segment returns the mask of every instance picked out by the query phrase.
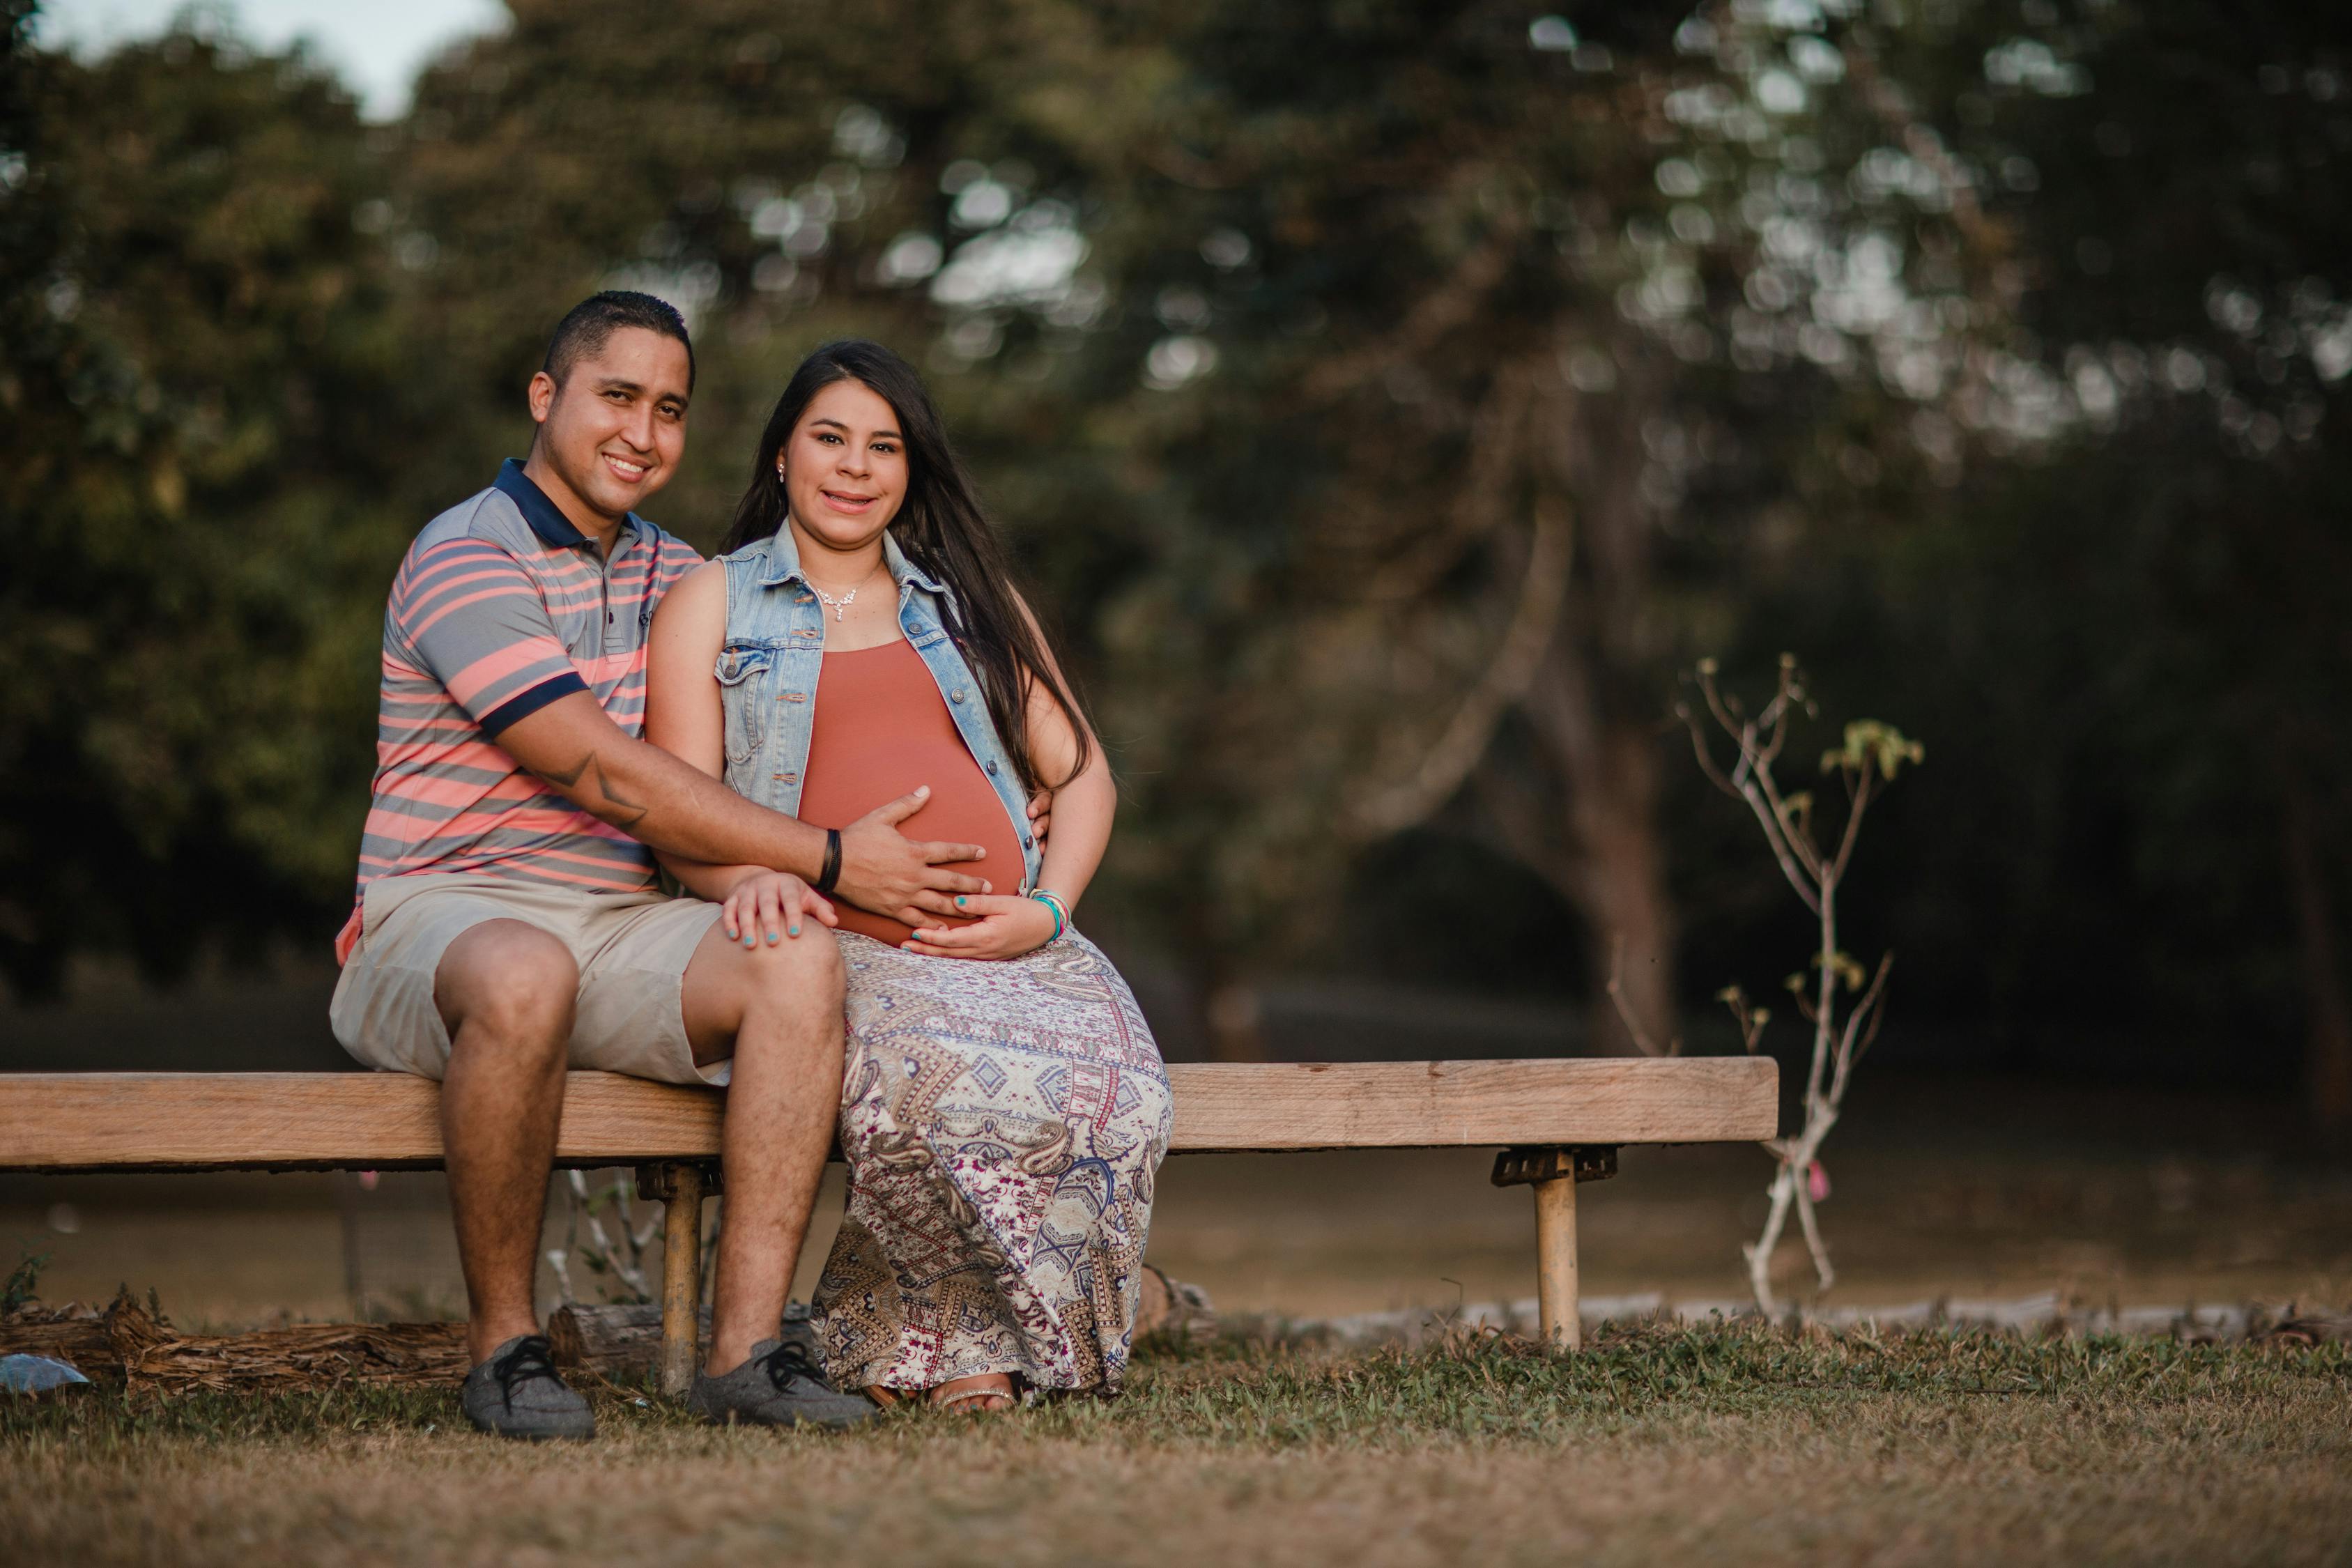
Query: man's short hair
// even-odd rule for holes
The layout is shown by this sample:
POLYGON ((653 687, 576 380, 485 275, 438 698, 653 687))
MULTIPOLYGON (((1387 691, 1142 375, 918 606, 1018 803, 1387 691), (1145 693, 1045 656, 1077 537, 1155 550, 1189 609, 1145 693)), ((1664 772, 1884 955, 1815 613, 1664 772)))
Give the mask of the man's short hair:
POLYGON ((693 348, 684 319, 671 304, 646 293, 627 290, 605 290, 576 304, 559 322, 551 339, 541 368, 561 388, 575 363, 600 351, 615 330, 640 328, 674 340, 685 348, 688 362, 688 392, 693 390, 695 366, 693 348))

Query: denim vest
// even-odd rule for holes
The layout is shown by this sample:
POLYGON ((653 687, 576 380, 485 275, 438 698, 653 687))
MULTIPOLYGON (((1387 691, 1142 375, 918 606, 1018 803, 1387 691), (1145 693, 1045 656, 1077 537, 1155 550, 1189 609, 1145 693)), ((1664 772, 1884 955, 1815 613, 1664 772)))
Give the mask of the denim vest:
MULTIPOLYGON (((755 803, 796 816, 813 732, 814 704, 820 688, 826 615, 800 565, 788 522, 772 536, 724 556, 729 591, 725 639, 714 670, 723 700, 727 785, 755 803)), ((992 721, 982 688, 948 632, 940 606, 954 604, 952 592, 915 567, 886 531, 884 561, 898 590, 898 626, 934 679, 961 739, 1005 807, 1024 852, 1021 893, 1036 885, 1041 860, 1019 776, 992 721)))

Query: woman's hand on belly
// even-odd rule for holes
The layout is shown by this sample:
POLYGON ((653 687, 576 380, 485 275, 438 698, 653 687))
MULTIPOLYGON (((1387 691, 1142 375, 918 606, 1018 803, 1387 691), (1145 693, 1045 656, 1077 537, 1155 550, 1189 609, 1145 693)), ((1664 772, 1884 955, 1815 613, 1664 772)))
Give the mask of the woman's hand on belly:
POLYGON ((976 917, 970 924, 957 927, 929 926, 915 929, 912 940, 903 944, 904 950, 926 955, 982 960, 1003 960, 1020 956, 1045 945, 1055 936, 1055 918, 1052 909, 1038 899, 1001 895, 967 895, 957 898, 958 913, 976 917))

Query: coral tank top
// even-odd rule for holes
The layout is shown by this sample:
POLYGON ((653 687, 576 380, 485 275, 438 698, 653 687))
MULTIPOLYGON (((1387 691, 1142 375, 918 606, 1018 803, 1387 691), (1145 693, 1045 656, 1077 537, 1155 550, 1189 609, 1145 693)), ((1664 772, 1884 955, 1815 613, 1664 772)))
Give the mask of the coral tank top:
MULTIPOLYGON (((931 672, 908 641, 902 639, 873 647, 824 655, 799 814, 803 822, 838 829, 922 784, 931 787, 930 800, 898 826, 910 839, 975 843, 987 848, 986 861, 954 862, 951 868, 989 879, 996 894, 1016 893, 1023 878, 1023 850, 1013 822, 984 773, 963 742, 931 672)), ((835 899, 841 927, 896 945, 910 940, 910 927, 835 899)), ((940 917, 941 925, 968 924, 968 919, 940 917)))

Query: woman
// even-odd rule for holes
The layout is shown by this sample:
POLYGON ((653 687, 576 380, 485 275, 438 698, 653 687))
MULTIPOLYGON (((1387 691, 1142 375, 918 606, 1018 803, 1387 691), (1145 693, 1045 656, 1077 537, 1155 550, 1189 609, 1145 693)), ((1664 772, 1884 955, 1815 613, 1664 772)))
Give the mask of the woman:
MULTIPOLYGON (((1118 1390, 1129 1347, 1155 1173, 1167 1146, 1171 1103, 1160 1055, 1129 991, 1104 955, 1068 924, 1108 844, 1117 795, 1099 745, 1024 603, 926 390, 909 365, 878 344, 829 343, 799 366, 771 416, 725 549, 665 599, 649 656, 647 736, 763 805, 835 828, 922 785, 931 794, 902 828, 914 837, 984 845, 987 858, 958 868, 994 879, 994 893, 956 898, 961 912, 917 928, 842 904, 834 939, 812 921, 806 939, 840 941, 847 979, 847 1043, 839 1139, 852 1172, 848 1208, 815 1295, 816 1327, 835 1381, 891 1403, 926 1390, 936 1404, 1005 1409, 1025 1390, 1118 1390), (1035 790, 1053 794, 1050 845, 1032 835, 1024 803, 1035 790)), ((688 890, 725 905, 725 930, 741 941, 797 921, 804 885, 770 870, 672 863, 688 890)))

